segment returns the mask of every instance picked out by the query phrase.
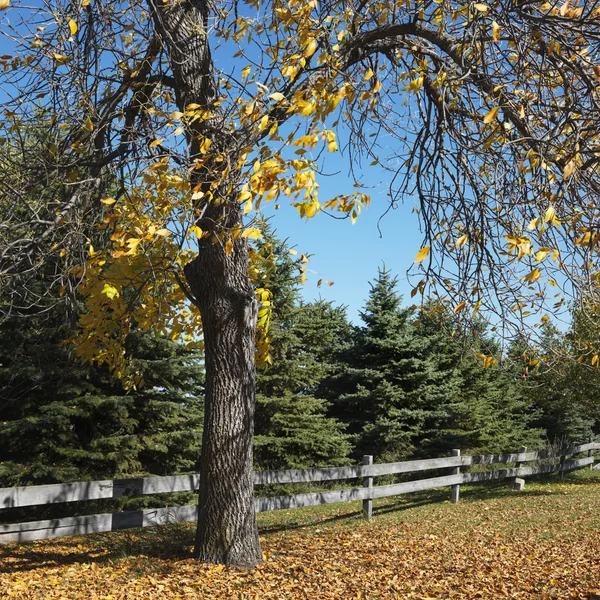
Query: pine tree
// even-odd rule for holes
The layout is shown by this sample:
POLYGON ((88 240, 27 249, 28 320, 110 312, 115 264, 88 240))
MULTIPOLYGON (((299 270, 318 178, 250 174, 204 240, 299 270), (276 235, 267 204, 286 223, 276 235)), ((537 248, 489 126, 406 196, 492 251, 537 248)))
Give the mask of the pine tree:
POLYGON ((344 310, 322 301, 304 304, 300 302, 299 288, 300 282, 299 266, 289 253, 289 247, 268 231, 262 248, 268 247, 271 258, 263 284, 273 293, 273 311, 270 329, 273 363, 257 373, 257 402, 255 424, 255 461, 258 468, 271 469, 346 464, 350 446, 339 422, 328 416, 328 403, 323 399, 315 397, 314 392, 321 381, 331 370, 330 356, 342 342, 348 327, 344 310))

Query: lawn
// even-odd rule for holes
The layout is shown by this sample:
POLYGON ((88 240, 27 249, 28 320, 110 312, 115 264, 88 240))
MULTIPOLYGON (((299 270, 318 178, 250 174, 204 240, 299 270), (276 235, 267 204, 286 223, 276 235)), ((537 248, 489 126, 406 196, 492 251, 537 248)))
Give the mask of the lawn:
POLYGON ((360 517, 360 502, 267 513, 258 516, 265 562, 253 571, 240 571, 220 566, 201 565, 189 558, 193 534, 192 525, 178 525, 0 547, 0 597, 23 599, 205 599, 296 598, 300 599, 509 598, 575 598, 600 599, 600 472, 583 471, 564 477, 529 483, 523 492, 513 492, 498 484, 464 487, 459 505, 449 504, 449 489, 374 501, 374 518, 366 523, 360 517))

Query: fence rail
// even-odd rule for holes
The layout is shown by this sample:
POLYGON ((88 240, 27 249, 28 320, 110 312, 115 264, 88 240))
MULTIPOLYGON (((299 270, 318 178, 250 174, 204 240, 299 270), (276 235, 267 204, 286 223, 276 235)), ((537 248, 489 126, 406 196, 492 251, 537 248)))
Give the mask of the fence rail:
MULTIPOLYGON (((532 452, 475 456, 459 456, 380 464, 369 464, 369 460, 359 466, 255 472, 255 485, 302 483, 313 483, 349 479, 363 479, 363 487, 256 499, 256 512, 262 512, 323 504, 362 500, 365 517, 371 515, 373 499, 398 495, 435 488, 452 486, 454 500, 458 501, 458 486, 463 484, 506 479, 513 481, 528 475, 568 471, 587 466, 598 469, 600 464, 594 466, 593 452, 600 449, 600 442, 574 446, 560 453, 532 452), (372 478, 383 475, 409 473, 453 468, 454 474, 387 485, 372 486, 372 478), (458 472, 461 467, 515 463, 516 468, 476 472, 458 472), (557 460, 560 462, 522 467, 522 463, 541 460, 557 460), (565 459, 587 451, 587 457, 570 460, 565 459)), ((6 488, 0 488, 0 510, 52 504, 198 490, 199 475, 165 476, 6 488)), ((91 515, 0 525, 0 543, 20 542, 162 524, 196 520, 196 505, 91 515)))

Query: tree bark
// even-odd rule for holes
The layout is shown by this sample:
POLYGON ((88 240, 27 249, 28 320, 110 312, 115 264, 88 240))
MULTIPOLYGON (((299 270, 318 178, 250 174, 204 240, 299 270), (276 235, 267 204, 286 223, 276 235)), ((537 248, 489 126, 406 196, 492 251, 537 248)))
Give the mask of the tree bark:
POLYGON ((248 259, 246 240, 237 240, 231 253, 228 257, 222 246, 214 243, 201 248, 199 255, 185 270, 187 281, 198 302, 203 322, 206 368, 205 417, 200 472, 198 522, 194 557, 206 562, 228 564, 248 568, 260 563, 262 559, 256 522, 253 487, 253 440, 255 393, 255 331, 257 315, 257 300, 248 280, 248 259))

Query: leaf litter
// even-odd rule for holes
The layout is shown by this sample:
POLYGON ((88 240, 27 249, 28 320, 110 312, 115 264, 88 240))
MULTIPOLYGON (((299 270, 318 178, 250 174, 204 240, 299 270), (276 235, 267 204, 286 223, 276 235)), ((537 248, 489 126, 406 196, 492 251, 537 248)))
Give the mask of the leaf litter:
POLYGON ((20 600, 83 599, 105 600, 278 599, 431 599, 435 598, 552 599, 564 598, 600 599, 600 477, 586 477, 563 483, 528 484, 524 493, 507 492, 499 487, 464 493, 462 502, 451 506, 445 490, 434 494, 405 496, 376 502, 373 520, 366 522, 360 518, 360 502, 267 514, 259 516, 265 562, 254 570, 244 571, 220 565, 202 565, 189 557, 194 527, 185 524, 0 547, 0 597, 20 600))

